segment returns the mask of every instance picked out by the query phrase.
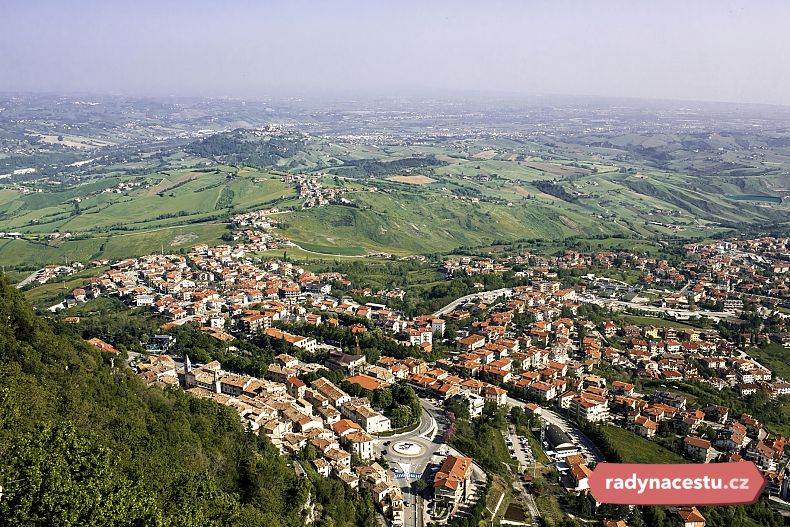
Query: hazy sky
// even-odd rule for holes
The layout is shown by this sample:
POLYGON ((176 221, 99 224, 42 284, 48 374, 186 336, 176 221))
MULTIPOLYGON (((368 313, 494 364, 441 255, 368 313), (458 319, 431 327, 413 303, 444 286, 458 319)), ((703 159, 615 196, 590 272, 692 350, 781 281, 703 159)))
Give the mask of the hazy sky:
POLYGON ((333 92, 381 95, 461 93, 467 91, 620 96, 790 104, 790 1, 683 0, 485 1, 386 1, 206 1, 200 0, 160 1, 0 0, 0 91, 52 91, 162 95, 260 96, 333 92))

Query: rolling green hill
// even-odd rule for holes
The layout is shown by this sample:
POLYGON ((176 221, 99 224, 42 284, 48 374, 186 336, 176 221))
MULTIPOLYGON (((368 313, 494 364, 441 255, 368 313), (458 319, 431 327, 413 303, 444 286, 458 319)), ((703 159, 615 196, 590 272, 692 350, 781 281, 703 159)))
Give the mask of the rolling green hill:
POLYGON ((572 210, 563 210, 549 205, 517 202, 512 206, 490 203, 472 203, 453 200, 449 195, 427 191, 410 193, 394 192, 388 194, 359 192, 349 195, 356 206, 333 205, 290 213, 284 217, 283 234, 299 242, 303 241, 327 247, 360 247, 371 250, 392 251, 396 253, 418 253, 447 252, 462 246, 476 246, 497 241, 509 241, 531 238, 561 239, 579 233, 590 234, 616 234, 624 229, 612 228, 572 210))
POLYGON ((626 135, 609 138, 586 137, 590 146, 580 147, 572 137, 547 144, 501 138, 426 141, 419 144, 367 144, 306 135, 239 131, 217 134, 157 158, 173 167, 146 173, 143 161, 128 167, 114 162, 90 176, 69 182, 16 185, 0 188, 0 232, 22 232, 23 240, 0 240, 0 263, 19 269, 72 260, 113 259, 166 250, 177 250, 201 243, 218 243, 230 214, 275 206, 287 212, 280 232, 310 252, 358 257, 372 250, 401 254, 447 252, 463 247, 477 247, 518 240, 616 237, 654 242, 667 238, 696 239, 739 228, 788 229, 790 202, 781 198, 790 183, 783 167, 790 165, 790 147, 765 145, 763 157, 755 160, 749 143, 726 136, 626 135), (305 173, 319 176, 325 186, 346 188, 342 202, 304 210, 293 185, 282 182, 283 173, 305 173), (52 233, 70 233, 70 238, 49 239, 52 233))

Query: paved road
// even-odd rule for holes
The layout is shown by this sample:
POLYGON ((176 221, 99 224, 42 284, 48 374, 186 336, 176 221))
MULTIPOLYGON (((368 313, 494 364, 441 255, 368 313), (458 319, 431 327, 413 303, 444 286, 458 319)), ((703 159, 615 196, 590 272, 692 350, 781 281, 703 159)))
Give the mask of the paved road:
POLYGON ((451 312, 460 305, 478 297, 493 297, 500 296, 507 293, 512 292, 512 288, 504 288, 490 291, 483 291, 467 295, 459 298, 448 304, 434 313, 433 316, 438 317, 451 312))
POLYGON ((440 448, 441 435, 446 425, 446 420, 442 409, 428 400, 421 399, 423 412, 419 426, 415 430, 388 437, 377 439, 374 444, 374 451, 378 454, 383 453, 390 465, 390 469, 403 472, 405 477, 398 479, 405 503, 409 502, 409 506, 404 506, 404 527, 419 527, 426 524, 424 520, 424 505, 420 497, 412 493, 412 484, 420 478, 434 455, 440 448), (408 442, 419 446, 420 452, 416 455, 406 455, 395 452, 392 447, 399 442, 408 442), (420 477, 410 477, 418 473, 420 477))
MULTIPOLYGON (((412 493, 412 484, 420 478, 432 461, 438 462, 447 454, 463 455, 443 442, 443 435, 448 425, 448 421, 442 406, 430 399, 420 398, 423 412, 419 426, 413 431, 378 439, 374 442, 374 451, 376 455, 383 453, 390 465, 391 469, 403 472, 405 477, 398 480, 405 501, 411 504, 404 509, 404 527, 423 527, 431 521, 426 503, 418 496, 412 493), (416 455, 405 455, 395 452, 392 447, 399 442, 408 442, 420 446, 420 453, 416 455)), ((477 487, 478 491, 486 480, 485 472, 477 465, 473 465, 472 480, 481 483, 477 487)))
MULTIPOLYGON (((583 451, 588 457, 592 457, 597 462, 604 462, 605 458, 599 449, 592 440, 581 432, 577 426, 555 412, 546 408, 542 408, 540 417, 548 423, 556 426, 566 433, 572 438, 577 440, 583 451)), ((512 406, 517 406, 524 407, 527 403, 508 397, 508 404, 512 406)))
POLYGON ((34 272, 30 275, 28 276, 20 282, 16 284, 16 288, 20 289, 24 287, 33 281, 38 278, 39 274, 44 270, 43 268, 34 272))
MULTIPOLYGON (((306 249, 299 245, 298 243, 291 241, 292 246, 304 252, 321 256, 331 257, 350 258, 365 258, 369 255, 366 254, 358 255, 343 255, 339 254, 318 252, 306 249)), ((287 246, 281 249, 287 250, 287 246)))

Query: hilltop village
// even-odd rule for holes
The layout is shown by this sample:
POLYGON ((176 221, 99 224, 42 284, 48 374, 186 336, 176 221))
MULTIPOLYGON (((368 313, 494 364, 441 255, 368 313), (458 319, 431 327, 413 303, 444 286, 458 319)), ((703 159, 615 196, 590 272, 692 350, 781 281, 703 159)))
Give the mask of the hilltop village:
MULTIPOLYGON (((254 257, 262 250, 289 245, 272 234, 276 209, 234 216, 233 245, 197 246, 185 254, 159 254, 109 263, 109 270, 70 294, 58 308, 72 306, 108 295, 163 319, 159 333, 144 343, 147 353, 130 355, 130 364, 148 384, 175 387, 233 408, 250 431, 267 436, 299 468, 370 490, 381 513, 394 525, 416 525, 416 515, 444 523, 469 513, 480 498, 490 468, 451 446, 454 430, 442 419, 460 412, 473 418, 502 409, 519 408, 533 423, 537 445, 515 433, 506 437, 509 449, 525 482, 540 447, 564 491, 593 502, 586 480, 597 462, 623 458, 604 430, 620 429, 698 463, 754 461, 766 476, 765 494, 777 503, 790 501, 790 477, 786 421, 767 412, 772 402, 790 396, 790 381, 753 353, 767 346, 790 347, 788 297, 790 238, 735 239, 685 245, 683 257, 672 261, 626 251, 579 252, 567 250, 551 257, 525 252, 505 256, 457 257, 445 260, 440 269, 448 279, 507 273, 516 283, 496 290, 480 289, 432 313, 407 316, 386 302, 402 299, 404 291, 360 288, 341 272, 312 272, 290 261, 254 257), (226 369, 217 359, 199 364, 187 354, 173 355, 171 329, 188 325, 237 352, 235 342, 260 337, 280 351, 260 377, 226 369), (409 461, 409 447, 429 442, 430 450, 409 461), (425 480, 431 492, 412 488, 409 473, 415 481, 425 480), (365 354, 373 338, 381 353, 365 354)), ((698 509, 676 509, 675 515, 704 526, 705 517, 698 509)), ((94 338, 89 343, 109 353, 116 352, 113 343, 94 338)))

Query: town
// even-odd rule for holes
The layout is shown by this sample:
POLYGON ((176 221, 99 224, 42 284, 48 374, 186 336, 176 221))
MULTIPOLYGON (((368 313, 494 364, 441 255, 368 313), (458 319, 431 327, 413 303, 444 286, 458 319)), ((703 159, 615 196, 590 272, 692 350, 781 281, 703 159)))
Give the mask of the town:
MULTIPOLYGON (((379 511, 393 526, 450 523, 487 505, 492 486, 490 464, 461 450, 453 437, 457 418, 477 419, 503 412, 511 423, 502 431, 520 500, 510 496, 505 520, 526 525, 539 521, 544 511, 536 505, 534 485, 537 475, 585 503, 584 510, 608 514, 612 525, 624 526, 629 517, 612 515, 593 500, 586 481, 596 463, 624 459, 616 443, 626 433, 690 463, 754 461, 766 476, 765 496, 781 510, 790 499, 790 475, 783 418, 765 414, 771 422, 760 422, 768 403, 790 396, 790 382, 749 352, 766 345, 788 347, 788 238, 764 238, 686 245, 675 262, 624 251, 581 252, 566 250, 552 256, 523 252, 500 257, 487 256, 447 259, 440 266, 448 281, 458 276, 513 275, 514 286, 469 294, 432 313, 408 317, 386 303, 402 299, 403 291, 375 291, 356 287, 342 272, 312 272, 290 261, 253 256, 272 247, 288 247, 288 240, 270 235, 278 210, 266 210, 233 217, 235 245, 197 246, 183 255, 160 254, 113 262, 108 271, 71 293, 57 309, 81 304, 103 296, 116 296, 130 307, 162 318, 161 333, 144 342, 145 353, 129 353, 131 367, 150 385, 179 386, 196 397, 207 398, 234 409, 248 430, 267 437, 303 476, 309 471, 370 491, 379 511), (224 367, 219 361, 172 353, 177 341, 168 331, 189 326, 238 354, 246 353, 235 343, 255 338, 280 351, 259 377, 224 367)), ((687 525, 705 525, 700 510, 679 508, 672 512, 687 525)), ((112 343, 94 337, 89 343, 108 353, 117 352, 112 343)), ((496 517, 499 503, 486 511, 496 517)))

